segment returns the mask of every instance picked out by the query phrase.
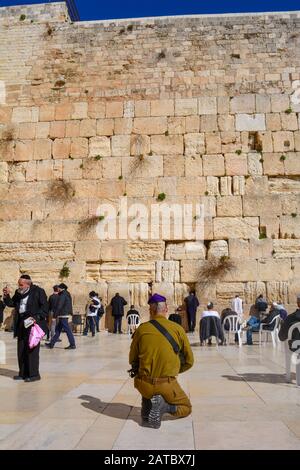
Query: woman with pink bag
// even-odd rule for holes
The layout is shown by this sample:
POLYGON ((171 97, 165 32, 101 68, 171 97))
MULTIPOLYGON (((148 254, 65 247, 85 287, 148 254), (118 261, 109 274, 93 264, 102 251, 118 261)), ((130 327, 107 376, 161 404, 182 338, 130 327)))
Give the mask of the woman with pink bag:
POLYGON ((3 289, 3 300, 6 306, 15 308, 16 314, 16 319, 14 331, 14 336, 18 339, 17 344, 19 368, 19 374, 14 376, 14 380, 22 380, 29 382, 40 380, 39 367, 39 360, 40 340, 47 330, 47 325, 46 320, 48 312, 48 305, 46 293, 42 288, 33 284, 29 275, 22 275, 18 281, 18 288, 13 296, 10 298, 10 292, 8 288, 3 289))

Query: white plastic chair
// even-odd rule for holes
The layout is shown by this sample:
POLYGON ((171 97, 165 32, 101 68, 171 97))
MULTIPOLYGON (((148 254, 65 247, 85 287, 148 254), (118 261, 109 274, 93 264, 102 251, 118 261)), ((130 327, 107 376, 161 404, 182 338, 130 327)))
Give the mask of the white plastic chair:
POLYGON ((243 346, 242 345, 241 330, 241 326, 239 322, 239 317, 236 315, 230 315, 225 318, 225 319, 223 323, 223 329, 225 338, 227 334, 227 344, 229 344, 230 333, 237 334, 238 336, 239 347, 243 346), (229 328, 227 331, 225 328, 226 323, 229 323, 229 328))
MULTIPOLYGON (((300 388, 300 349, 298 351, 293 353, 290 349, 289 347, 289 343, 292 339, 293 333, 297 329, 300 335, 300 322, 297 322, 290 327, 288 333, 288 337, 286 341, 284 343, 285 347, 285 351, 286 373, 286 379, 289 384, 291 381, 291 366, 292 358, 296 358, 296 383, 300 388)), ((299 348, 300 348, 300 344, 299 343, 299 348)))
POLYGON ((127 318, 127 334, 130 335, 131 333, 131 331, 135 331, 136 329, 140 324, 140 319, 139 315, 135 314, 129 314, 127 318))
POLYGON ((259 345, 261 345, 262 341, 262 334, 265 333, 265 342, 267 341, 268 335, 269 334, 271 334, 273 348, 277 348, 276 347, 278 339, 278 331, 281 319, 280 315, 278 313, 269 324, 262 323, 260 324, 259 333, 259 345), (274 324, 275 322, 275 324, 272 330, 268 330, 264 329, 264 325, 269 327, 273 325, 274 324))

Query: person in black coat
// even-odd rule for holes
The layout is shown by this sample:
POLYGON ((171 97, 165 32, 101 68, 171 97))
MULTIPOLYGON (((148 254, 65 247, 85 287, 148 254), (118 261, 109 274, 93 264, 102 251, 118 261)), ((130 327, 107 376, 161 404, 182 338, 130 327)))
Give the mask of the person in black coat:
MULTIPOLYGON (((284 341, 287 340, 290 327, 295 323, 296 323, 300 322, 300 293, 297 297, 297 306, 298 306, 297 310, 293 313, 287 316, 286 320, 283 323, 278 334, 280 341, 284 341)), ((292 338, 289 342, 289 346, 290 350, 294 352, 300 348, 299 344, 300 340, 300 334, 298 330, 294 330, 292 338)))
POLYGON ((121 335, 122 331, 121 329, 122 325, 122 318, 124 315, 124 306, 128 304, 127 303, 123 297, 118 293, 117 292, 113 298, 112 297, 111 303, 112 311, 112 315, 114 318, 114 329, 113 333, 117 334, 117 330, 121 335))
POLYGON ((16 319, 14 332, 14 336, 18 338, 17 344, 19 368, 19 374, 13 378, 16 380, 25 380, 25 382, 32 382, 40 379, 39 368, 39 357, 40 343, 32 349, 29 348, 29 339, 31 328, 30 326, 26 328, 24 322, 26 320, 31 319, 39 325, 46 334, 47 330, 47 325, 46 321, 48 313, 48 305, 46 293, 43 289, 33 284, 29 275, 22 275, 18 281, 19 288, 16 290, 14 295, 10 298, 10 292, 7 287, 3 289, 4 299, 5 306, 14 307, 16 313, 16 319))
POLYGON ((4 317, 4 314, 5 304, 2 299, 2 296, 0 296, 0 329, 1 329, 4 317))
POLYGON ((72 299, 67 287, 64 283, 58 284, 58 297, 59 297, 56 309, 57 323, 54 337, 51 339, 50 343, 46 343, 46 346, 53 350, 55 344, 59 339, 60 335, 62 331, 66 332, 69 342, 69 346, 64 349, 76 349, 75 340, 74 336, 69 325, 69 316, 73 314, 72 299))
POLYGON ((47 338, 49 341, 50 332, 51 334, 51 339, 52 339, 55 333, 56 322, 57 308, 59 297, 58 293, 59 293, 58 285, 54 285, 53 288, 53 292, 49 297, 48 301, 49 305, 48 326, 48 331, 47 338))
POLYGON ((199 301, 195 294, 195 292, 191 292, 184 300, 186 305, 186 312, 187 310, 189 328, 189 332, 194 332, 196 323, 196 317, 197 309, 199 305, 199 301))

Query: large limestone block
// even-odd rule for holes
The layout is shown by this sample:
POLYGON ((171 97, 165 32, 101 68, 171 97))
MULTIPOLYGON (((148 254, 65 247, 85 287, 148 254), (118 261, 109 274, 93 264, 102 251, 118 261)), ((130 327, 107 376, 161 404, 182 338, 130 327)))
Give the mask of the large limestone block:
POLYGON ((265 298, 266 296, 266 285, 264 282, 258 281, 254 281, 256 282, 248 282, 244 285, 245 299, 246 304, 253 305, 255 302, 257 297, 262 294, 265 298))
POLYGON ((123 116, 123 102, 119 101, 113 101, 109 102, 110 101, 106 102, 106 117, 109 118, 119 118, 123 116))
POLYGON ((225 282, 239 282, 256 281, 258 278, 258 269, 257 260, 249 259, 245 259, 247 260, 236 258, 232 258, 233 267, 229 271, 224 273, 224 275, 220 276, 220 279, 225 282))
POLYGON ((285 130, 291 131, 294 130, 298 130, 298 125, 297 114, 295 113, 282 113, 281 116, 282 129, 285 130))
POLYGON ((233 176, 232 179, 232 192, 234 196, 244 195, 245 193, 245 177, 243 176, 233 176))
POLYGON ((83 137, 91 137, 96 136, 96 119, 83 119, 80 123, 80 136, 83 137))
MULTIPOLYGON (((202 164, 202 158, 199 154, 194 156, 187 156, 185 159, 185 176, 201 176, 203 175, 202 164)), ((181 174, 179 174, 175 176, 184 176, 181 174)), ((164 168, 164 172, 166 171, 164 168)))
POLYGON ((259 113, 270 113, 271 111, 271 103, 270 96, 269 96, 266 94, 257 94, 256 97, 256 111, 259 113))
POLYGON ((199 116, 187 116, 185 119, 185 130, 188 134, 189 133, 199 132, 200 126, 200 120, 199 116))
MULTIPOLYGON (((184 176, 192 176, 189 171, 190 170, 185 169, 185 165, 189 166, 188 159, 183 156, 176 155, 176 156, 173 155, 169 156, 164 156, 163 160, 164 168, 164 176, 175 176, 179 177, 184 176)), ((193 162, 197 162, 200 167, 200 164, 197 158, 202 158, 200 156, 196 156, 193 162)), ((197 174, 197 170, 193 175, 198 176, 202 176, 197 174)), ((202 169, 202 162, 201 164, 201 171, 202 169)), ((198 172, 200 172, 199 167, 198 172)), ((194 157, 190 157, 191 159, 194 157)))
POLYGON ((104 262, 122 262, 127 260, 126 245, 126 241, 115 240, 113 241, 103 241, 101 245, 101 261, 104 262))
POLYGON ((71 119, 86 119, 88 116, 88 103, 86 102, 76 102, 74 103, 73 104, 73 110, 71 115, 71 119))
POLYGON ((153 261, 162 260, 164 257, 165 242, 159 240, 155 241, 148 240, 150 241, 132 241, 128 242, 127 247, 127 252, 128 260, 132 262, 137 261, 153 261))
MULTIPOLYGON (((108 137, 94 137, 90 139, 89 150, 89 157, 94 157, 98 156, 103 157, 107 157, 111 156, 111 149, 110 138, 108 137)), ((124 136, 119 136, 122 137, 124 136)))
POLYGON ((300 213, 300 193, 296 194, 282 194, 280 198, 281 200, 282 210, 282 214, 285 215, 296 214, 300 213))
POLYGON ((133 125, 133 119, 129 117, 125 118, 119 118, 115 119, 115 126, 114 124, 115 133, 116 135, 121 134, 131 134, 133 125))
POLYGON ((277 240, 273 240, 273 249, 274 251, 273 256, 275 259, 286 258, 300 258, 300 240, 294 239, 281 239, 277 240))
POLYGON ((228 257, 229 252, 228 248, 228 244, 227 241, 223 240, 216 240, 218 241, 214 241, 210 242, 207 255, 208 260, 214 258, 219 258, 224 257, 222 256, 228 257))
POLYGON ((151 151, 156 154, 161 155, 183 155, 183 137, 176 135, 171 135, 165 136, 155 135, 151 137, 151 151))
POLYGON ((206 181, 206 190, 205 195, 210 196, 218 196, 219 194, 219 178, 215 176, 207 176, 206 181))
POLYGON ((168 306, 170 311, 172 310, 174 305, 175 305, 174 292, 174 284, 172 283, 164 282, 156 283, 156 282, 152 284, 152 294, 157 293, 165 297, 166 297, 168 306))
POLYGON ((109 157, 106 157, 102 159, 102 174, 103 178, 110 179, 117 179, 121 176, 122 172, 121 167, 121 157, 117 157, 113 158, 109 157))
POLYGON ((160 194, 165 193, 168 197, 171 196, 176 196, 177 194, 177 178, 173 176, 174 177, 164 177, 157 178, 157 182, 155 190, 155 195, 157 196, 160 194))
POLYGON ((130 155, 130 136, 128 135, 119 135, 115 136, 112 136, 112 141, 111 146, 112 144, 112 148, 111 152, 112 156, 126 156, 130 155))
POLYGON ((130 263, 129 261, 128 268, 128 278, 130 282, 153 282, 155 278, 155 264, 156 263, 152 262, 147 261, 149 262, 138 262, 130 263))
POLYGON ((4 288, 7 284, 11 289, 14 293, 14 289, 17 287, 17 282, 20 275, 19 265, 18 263, 13 261, 5 262, 1 261, 0 264, 0 283, 3 283, 4 288))
POLYGON ((134 178, 126 182, 126 193, 128 197, 140 197, 142 193, 144 197, 153 197, 155 188, 155 184, 153 179, 151 178, 134 178))
POLYGON ((284 173, 284 163, 282 160, 282 154, 280 153, 264 153, 263 162, 264 174, 267 175, 272 176, 283 175, 284 173))
POLYGON ((205 245, 201 242, 184 242, 180 243, 168 243, 166 248, 166 252, 165 259, 168 260, 194 260, 205 259, 206 254, 206 250, 205 245))
POLYGON ((199 154, 201 154, 205 152, 205 144, 204 133, 188 133, 184 135, 185 149, 185 155, 188 155, 193 156, 199 154))
MULTIPOLYGON (((82 177, 82 170, 81 166, 82 164, 81 160, 64 160, 63 163, 63 178, 66 180, 72 180, 81 179, 82 177)), ((46 174, 44 178, 48 179, 50 178, 46 178, 46 174)))
MULTIPOLYGON (((185 134, 185 132, 199 132, 199 125, 194 129, 190 130, 191 124, 187 130, 186 125, 186 118, 184 117, 168 117, 168 130, 169 134, 185 134)), ((197 116, 191 116, 188 118, 193 118, 191 117, 197 118, 197 116)))
POLYGON ((148 283, 144 283, 140 282, 141 283, 131 283, 130 286, 130 304, 134 305, 135 307, 140 306, 148 307, 149 291, 149 287, 148 283))
POLYGON ((280 221, 280 217, 264 215, 260 217, 260 227, 265 229, 265 233, 268 238, 278 238, 279 234, 280 221))
POLYGON ((241 196, 223 196, 221 197, 217 197, 217 216, 220 217, 242 217, 242 200, 241 196))
POLYGON ((198 311, 200 314, 204 310, 206 310, 206 306, 208 302, 215 301, 216 297, 216 283, 213 282, 209 283, 203 283, 199 282, 197 283, 196 284, 196 294, 198 299, 200 303, 200 308, 199 306, 198 311))
POLYGON ((228 176, 224 177, 221 177, 220 180, 220 194, 223 196, 231 196, 232 194, 232 177, 228 176))
POLYGON ((236 130, 239 131, 262 131, 266 130, 265 115, 263 114, 237 114, 236 117, 236 130))
POLYGON ((287 153, 287 157, 285 161, 284 162, 285 173, 286 175, 290 175, 299 176, 300 174, 300 152, 294 152, 292 153, 287 153))
POLYGON ((154 280, 155 276, 155 263, 148 262, 148 263, 137 262, 131 265, 127 264, 115 263, 105 263, 101 264, 100 269, 100 273, 101 279, 111 282, 117 279, 120 281, 135 282, 150 282, 154 280))
POLYGON ((143 134, 148 135, 163 134, 168 130, 167 121, 167 117, 146 117, 144 118, 135 118, 133 125, 133 134, 143 134))
POLYGON ((205 194, 206 190, 206 181, 204 177, 188 177, 184 178, 178 178, 177 185, 177 192, 178 196, 200 196, 205 194))
POLYGON ((293 132, 283 131, 279 131, 274 133, 273 134, 274 153, 275 152, 286 152, 293 151, 295 146, 294 141, 294 137, 293 132))
POLYGON ((228 242, 229 250, 229 254, 230 258, 239 258, 241 259, 248 258, 250 254, 249 249, 249 242, 248 240, 236 239, 229 239, 228 242))
POLYGON ((233 97, 230 101, 230 108, 232 113, 255 113, 255 95, 253 94, 243 94, 233 97))
POLYGON ((175 305, 178 306, 184 306, 184 299, 188 296, 190 289, 188 285, 183 283, 175 283, 174 292, 174 297, 175 305))
POLYGON ((187 98, 185 99, 176 99, 175 102, 175 116, 185 116, 194 115, 198 114, 198 102, 197 98, 187 98))
POLYGON ((116 281, 114 282, 110 282, 107 284, 108 288, 107 299, 107 304, 110 304, 111 300, 115 295, 117 293, 121 294, 119 295, 123 297, 124 297, 127 302, 129 302, 130 296, 130 291, 129 289, 130 287, 128 283, 125 283, 116 281))
POLYGON ((88 117, 92 119, 95 118, 104 118, 105 116, 105 102, 100 102, 92 102, 88 103, 88 117))
POLYGON ((114 123, 115 123, 114 119, 98 119, 97 122, 97 127, 96 132, 98 136, 112 136, 114 133, 114 123))
POLYGON ((245 284, 236 282, 234 283, 227 283, 219 282, 221 283, 217 283, 216 290, 216 294, 217 302, 231 307, 231 301, 236 297, 234 296, 239 295, 242 299, 244 296, 244 285, 245 284))
POLYGON ((259 240, 255 239, 250 239, 250 257, 255 259, 266 258, 272 258, 273 243, 272 239, 263 239, 259 240))
MULTIPOLYGON (((53 284, 55 284, 59 281, 59 277, 60 271, 64 264, 63 260, 61 261, 46 262, 40 261, 35 262, 27 261, 20 263, 20 272, 23 274, 29 274, 34 282, 47 283, 49 278, 53 279, 53 284)), ((67 282, 67 279, 64 279, 64 282, 67 282)))
MULTIPOLYGON (((34 157, 34 141, 28 140, 23 140, 21 141, 17 141, 15 147, 14 161, 29 161, 33 159, 34 157)), ((50 152, 50 157, 48 154, 46 158, 51 158, 51 149, 50 152)), ((35 159, 39 159, 41 158, 37 158, 35 159)))
POLYGON ((282 112, 286 111, 289 107, 290 106, 289 97, 287 94, 271 94, 271 109, 272 113, 282 112))
POLYGON ((264 196, 269 193, 269 181, 267 176, 253 176, 248 178, 247 179, 245 185, 245 194, 250 196, 255 195, 259 195, 264 196))
POLYGON ((75 244, 75 252, 76 260, 81 261, 95 261, 99 262, 100 258, 101 242, 98 240, 92 240, 94 241, 87 240, 84 240, 80 241, 76 241, 75 244))
POLYGON ((151 116, 174 116, 174 100, 168 100, 164 99, 162 100, 155 100, 151 101, 150 105, 151 107, 151 116))
POLYGON ((292 276, 291 264, 291 260, 287 259, 283 260, 273 259, 269 259, 267 260, 258 260, 258 276, 261 281, 288 281, 292 276))
POLYGON ((198 282, 200 281, 201 269, 205 264, 206 262, 203 260, 182 260, 180 263, 180 278, 182 283, 198 282))
POLYGON ((27 261, 48 261, 66 259, 73 259, 74 256, 73 243, 69 242, 51 242, 45 243, 41 242, 37 243, 33 242, 29 243, 0 243, 0 261, 16 261, 20 262, 27 261))
POLYGON ((180 280, 179 267, 179 261, 157 261, 156 264, 156 272, 155 281, 158 282, 179 282, 180 280))
MULTIPOLYGON (((94 180, 101 179, 102 177, 102 160, 96 160, 92 158, 87 158, 89 159, 85 159, 83 163, 83 167, 82 171, 83 179, 94 180)), ((91 181, 90 180, 89 185, 91 185, 91 181)))
POLYGON ((224 176, 225 172, 224 158, 223 155, 204 155, 203 158, 203 172, 204 176, 224 176))
POLYGON ((218 126, 220 131, 230 132, 235 131, 235 119, 233 115, 222 115, 218 116, 218 126))
POLYGON ((268 300, 269 302, 276 301, 280 301, 284 303, 282 304, 287 304, 288 302, 289 284, 288 282, 276 281, 275 281, 266 282, 267 301, 268 300))
POLYGON ((240 239, 258 238, 259 234, 259 217, 249 217, 239 218, 227 217, 223 218, 218 216, 213 222, 214 226, 214 237, 217 239, 242 238, 240 239))
MULTIPOLYGON (((71 139, 71 145, 70 156, 73 158, 78 159, 87 157, 88 155, 89 150, 88 145, 88 139, 80 137, 76 138, 75 137, 71 139)), ((90 153, 91 155, 91 151, 90 149, 90 153)), ((97 138, 92 138, 95 139, 97 138)))
POLYGON ((131 138, 130 150, 130 154, 136 156, 146 155, 150 153, 150 137, 146 135, 132 135, 131 138))
POLYGON ((215 97, 205 96, 201 96, 198 100, 198 111, 200 115, 212 115, 217 114, 217 98, 215 97))
POLYGON ((300 238, 300 225, 299 221, 300 219, 300 215, 297 215, 297 217, 289 216, 284 216, 280 217, 280 231, 282 235, 282 239, 283 237, 292 238, 300 238))
POLYGON ((278 202, 278 195, 265 195, 264 197, 254 196, 245 195, 243 199, 243 210, 244 216, 248 216, 250 217, 256 215, 262 216, 266 214, 266 210, 268 216, 277 216, 281 215, 281 206, 278 202))
POLYGON ((248 171, 247 164, 247 155, 227 154, 225 156, 225 163, 226 175, 230 176, 241 175, 239 176, 246 175, 248 171))
POLYGON ((220 154, 222 151, 222 141, 220 135, 217 133, 206 133, 205 135, 206 149, 206 153, 209 154, 220 154))
POLYGON ((134 102, 134 113, 136 117, 143 117, 150 116, 151 110, 151 102, 147 100, 140 100, 134 102))
POLYGON ((300 181, 291 179, 283 178, 269 178, 268 182, 269 184, 269 189, 271 193, 299 193, 300 191, 300 181))

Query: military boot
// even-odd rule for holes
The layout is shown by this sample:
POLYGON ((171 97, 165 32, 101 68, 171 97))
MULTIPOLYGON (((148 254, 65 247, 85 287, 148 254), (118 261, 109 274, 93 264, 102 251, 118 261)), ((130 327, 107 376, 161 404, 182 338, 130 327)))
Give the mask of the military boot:
POLYGON ((171 405, 167 403, 161 395, 154 395, 151 399, 151 408, 146 426, 149 427, 156 429, 160 428, 161 424, 161 419, 164 413, 175 413, 177 408, 176 405, 171 405))
POLYGON ((151 400, 146 398, 142 397, 141 415, 141 416, 144 421, 148 421, 149 415, 152 405, 151 400))

